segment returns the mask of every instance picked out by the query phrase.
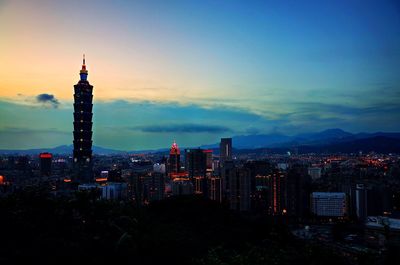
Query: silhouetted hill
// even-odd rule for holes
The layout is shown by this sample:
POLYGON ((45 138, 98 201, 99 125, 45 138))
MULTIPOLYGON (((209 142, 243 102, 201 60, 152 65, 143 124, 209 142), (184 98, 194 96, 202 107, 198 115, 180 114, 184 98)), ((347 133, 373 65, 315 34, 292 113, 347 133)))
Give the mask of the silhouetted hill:
POLYGON ((400 153, 400 139, 383 136, 375 136, 373 137, 353 140, 330 144, 326 145, 316 146, 299 146, 298 148, 300 153, 313 153, 311 152, 320 153, 356 153, 360 151, 366 153, 370 152, 385 153, 400 153))
MULTIPOLYGON (((252 149, 267 148, 273 150, 307 146, 307 148, 330 145, 346 146, 341 144, 363 139, 371 139, 375 137, 384 137, 390 139, 400 139, 400 133, 387 133, 383 132, 369 133, 360 133, 354 134, 335 128, 337 129, 330 129, 315 133, 306 133, 289 136, 282 134, 269 134, 247 135, 236 136, 232 137, 233 147, 239 149, 252 149)), ((211 145, 203 145, 202 148, 219 148, 219 144, 213 144, 211 145)), ((365 141, 366 144, 369 141, 365 141)))
MULTIPOLYGON (((296 148, 302 153, 311 152, 340 152, 344 153, 361 151, 366 152, 372 151, 386 153, 394 152, 395 153, 400 153, 399 149, 400 133, 387 133, 383 132, 369 133, 360 133, 354 134, 338 129, 330 129, 315 133, 304 133, 293 136, 289 136, 282 134, 267 134, 247 135, 233 136, 232 139, 234 148, 241 152, 252 149, 264 149, 273 153, 283 153, 290 149, 296 148)), ((52 148, 44 148, 21 150, 0 150, 0 154, 9 154, 34 155, 43 152, 49 152, 55 154, 72 154, 72 145, 63 145, 52 148)), ((94 146, 93 149, 94 154, 102 155, 121 154, 154 153, 163 153, 167 154, 169 148, 156 149, 152 150, 145 150, 123 151, 94 146)), ((218 155, 219 143, 199 146, 202 148, 213 149, 218 155)), ((186 148, 180 147, 183 151, 186 148)))

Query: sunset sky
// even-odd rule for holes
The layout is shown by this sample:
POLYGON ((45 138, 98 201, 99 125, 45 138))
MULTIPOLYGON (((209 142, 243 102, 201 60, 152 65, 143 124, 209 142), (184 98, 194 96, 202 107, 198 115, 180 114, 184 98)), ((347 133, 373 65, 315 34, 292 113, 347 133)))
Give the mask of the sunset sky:
POLYGON ((400 4, 397 0, 357 1, 178 1, 173 0, 147 1, 90 1, 0 0, 0 149, 16 149, 48 147, 72 143, 73 84, 77 84, 84 52, 89 73, 88 80, 94 87, 94 145, 123 150, 137 150, 169 147, 174 139, 182 146, 195 146, 218 142, 219 138, 237 135, 278 133, 293 134, 335 128, 341 128, 351 132, 400 131, 400 4))

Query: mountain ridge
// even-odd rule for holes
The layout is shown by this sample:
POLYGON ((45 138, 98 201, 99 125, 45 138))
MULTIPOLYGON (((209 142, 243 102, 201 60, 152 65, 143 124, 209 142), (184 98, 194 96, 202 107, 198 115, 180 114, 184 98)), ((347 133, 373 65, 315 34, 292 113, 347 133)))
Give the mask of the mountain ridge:
MULTIPOLYGON (((348 150, 347 146, 357 146, 362 149, 361 143, 365 145, 365 150, 370 149, 373 145, 376 149, 383 150, 379 145, 386 146, 388 150, 397 150, 397 143, 400 142, 400 133, 395 132, 351 133, 338 128, 334 128, 318 132, 312 133, 305 133, 289 136, 281 133, 242 135, 232 136, 233 146, 236 149, 261 149, 265 148, 272 149, 288 149, 296 147, 305 150, 322 150, 323 147, 328 150, 339 150, 333 146, 338 146, 344 150, 348 150), (394 148, 389 148, 386 143, 390 143, 394 148)), ((31 155, 43 152, 49 152, 55 154, 72 154, 73 145, 61 145, 51 148, 39 148, 16 150, 0 149, 0 154, 7 154, 11 155, 16 154, 20 154, 31 155)), ((144 153, 167 152, 168 148, 153 149, 145 150, 124 151, 98 146, 93 146, 93 153, 99 155, 126 154, 144 153)), ((197 147, 209 149, 219 149, 219 143, 203 145, 197 147)))

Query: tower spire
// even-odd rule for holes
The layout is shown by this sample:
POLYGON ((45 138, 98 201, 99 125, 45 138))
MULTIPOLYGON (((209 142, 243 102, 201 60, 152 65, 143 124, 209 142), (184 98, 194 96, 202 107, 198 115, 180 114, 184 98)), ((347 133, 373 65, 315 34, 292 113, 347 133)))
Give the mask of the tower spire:
POLYGON ((80 75, 81 79, 82 80, 86 81, 87 79, 88 72, 86 68, 85 59, 85 54, 83 54, 83 62, 82 67, 80 71, 80 75))

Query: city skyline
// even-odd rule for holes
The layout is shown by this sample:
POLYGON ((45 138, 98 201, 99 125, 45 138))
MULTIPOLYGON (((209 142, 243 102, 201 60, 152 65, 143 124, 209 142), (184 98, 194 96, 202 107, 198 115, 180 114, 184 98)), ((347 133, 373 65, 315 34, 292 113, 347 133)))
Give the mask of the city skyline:
POLYGON ((6 41, 1 43, 0 88, 0 111, 5 114, 0 117, 0 149, 13 148, 17 149, 54 146, 72 143, 72 95, 82 52, 87 54, 87 63, 90 74, 88 79, 94 86, 94 144, 122 150, 134 150, 167 147, 174 138, 182 147, 216 143, 219 138, 240 135, 279 132, 288 134, 315 131, 338 127, 351 132, 400 131, 399 85, 400 39, 400 8, 395 2, 350 2, 320 3, 314 0, 303 4, 291 3, 291 8, 286 8, 284 4, 254 1, 251 5, 239 1, 214 3, 210 2, 151 1, 146 3, 121 1, 116 4, 104 2, 91 3, 35 1, 0 1, 0 27, 6 41))

